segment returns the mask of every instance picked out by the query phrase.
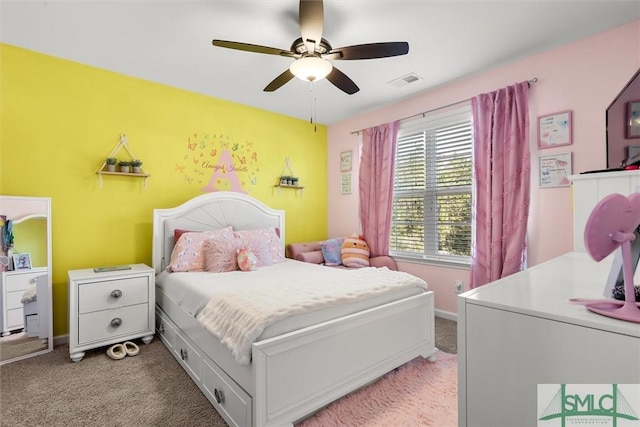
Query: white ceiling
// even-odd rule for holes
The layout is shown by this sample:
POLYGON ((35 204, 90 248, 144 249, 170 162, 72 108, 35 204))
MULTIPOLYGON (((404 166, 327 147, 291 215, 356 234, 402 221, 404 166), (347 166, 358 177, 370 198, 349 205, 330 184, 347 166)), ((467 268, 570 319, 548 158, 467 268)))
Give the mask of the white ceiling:
MULTIPOLYGON (((182 0, 158 1, 84 0, 14 1, 0 0, 0 38, 2 42, 132 76, 216 97, 303 119, 309 119, 311 114, 311 84, 295 79, 273 93, 262 92, 265 86, 288 67, 292 59, 214 47, 210 41, 215 38, 288 49, 299 34, 297 0, 276 0, 196 1, 182 0)), ((640 0, 564 0, 558 1, 492 0, 424 0, 400 1, 324 0, 325 22, 323 36, 335 48, 356 44, 391 41, 407 41, 411 47, 408 55, 382 59, 332 62, 361 88, 355 95, 346 95, 325 80, 315 83, 316 118, 319 123, 331 124, 457 80, 584 37, 640 19, 640 0), (423 79, 400 88, 394 87, 387 82, 413 72, 423 79)))

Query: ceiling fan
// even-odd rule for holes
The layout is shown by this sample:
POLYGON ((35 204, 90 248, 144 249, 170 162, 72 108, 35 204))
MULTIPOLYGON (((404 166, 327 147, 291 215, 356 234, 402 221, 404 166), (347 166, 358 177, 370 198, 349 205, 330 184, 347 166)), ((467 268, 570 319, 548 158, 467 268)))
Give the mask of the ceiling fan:
POLYGON ((309 81, 315 81, 326 77, 328 81, 344 92, 350 95, 359 91, 358 86, 346 75, 334 66, 328 60, 353 60, 383 58, 408 54, 409 46, 407 42, 394 42, 372 43, 348 46, 334 49, 327 40, 322 38, 324 20, 323 5, 323 0, 299 0, 299 23, 302 37, 295 40, 292 44, 290 50, 286 50, 264 46, 238 42, 214 39, 211 43, 215 46, 258 53, 288 57, 296 59, 291 66, 267 85, 263 91, 270 92, 275 91, 295 77, 309 81))

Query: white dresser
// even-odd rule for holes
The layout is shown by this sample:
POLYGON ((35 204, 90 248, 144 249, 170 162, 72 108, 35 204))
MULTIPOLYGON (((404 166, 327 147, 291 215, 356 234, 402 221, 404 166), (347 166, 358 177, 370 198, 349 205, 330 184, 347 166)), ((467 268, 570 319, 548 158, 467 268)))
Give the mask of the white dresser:
POLYGON ((458 388, 459 426, 474 426, 509 427, 538 425, 537 400, 537 384, 609 384, 640 383, 640 324, 613 319, 590 312, 583 306, 569 303, 570 298, 602 298, 604 284, 610 269, 611 256, 598 264, 584 252, 572 252, 508 277, 462 294, 458 297, 458 388))
POLYGON ((152 340, 155 328, 155 273, 153 269, 143 264, 132 264, 130 269, 97 273, 92 269, 72 270, 68 272, 69 282, 69 351, 71 360, 78 362, 84 357, 86 350, 122 342, 141 337, 145 344, 152 340))
POLYGON ((0 285, 1 289, 0 308, 1 313, 0 324, 0 330, 3 336, 9 334, 15 330, 22 330, 24 327, 24 314, 23 305, 21 301, 24 292, 30 284, 35 285, 37 276, 48 275, 48 269, 45 267, 26 270, 5 271, 0 274, 0 285))

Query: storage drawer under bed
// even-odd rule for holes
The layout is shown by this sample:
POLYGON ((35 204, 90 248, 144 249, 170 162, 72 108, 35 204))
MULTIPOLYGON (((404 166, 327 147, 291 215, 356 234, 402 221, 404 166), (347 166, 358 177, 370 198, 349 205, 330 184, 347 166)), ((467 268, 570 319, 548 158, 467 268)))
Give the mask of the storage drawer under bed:
POLYGON ((161 340, 189 375, 218 412, 230 426, 252 426, 252 398, 190 339, 179 332, 177 327, 165 315, 160 309, 156 307, 156 324, 161 340))

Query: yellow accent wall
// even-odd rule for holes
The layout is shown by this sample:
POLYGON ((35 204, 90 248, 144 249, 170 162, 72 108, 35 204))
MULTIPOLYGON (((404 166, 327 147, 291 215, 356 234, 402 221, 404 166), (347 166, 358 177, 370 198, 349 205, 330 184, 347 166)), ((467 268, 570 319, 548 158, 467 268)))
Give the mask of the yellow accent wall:
MULTIPOLYGON (((236 164, 246 166, 235 175, 245 192, 271 207, 286 210, 286 242, 327 238, 327 127, 312 125, 305 121, 115 73, 0 43, 0 194, 52 197, 53 290, 54 336, 67 334, 67 270, 128 263, 151 263, 152 209, 172 207, 204 192, 213 173, 203 165, 219 162, 221 151, 226 150, 236 164), (109 153, 118 145, 121 133, 126 133, 129 148, 143 163, 144 171, 150 175, 145 190, 143 178, 105 175, 101 181, 96 173, 109 153), (278 192, 274 187, 288 158, 305 191, 285 189, 278 192)), ((212 180, 216 190, 233 188, 231 181, 225 178, 212 180)), ((130 160, 122 149, 116 157, 130 160)))

